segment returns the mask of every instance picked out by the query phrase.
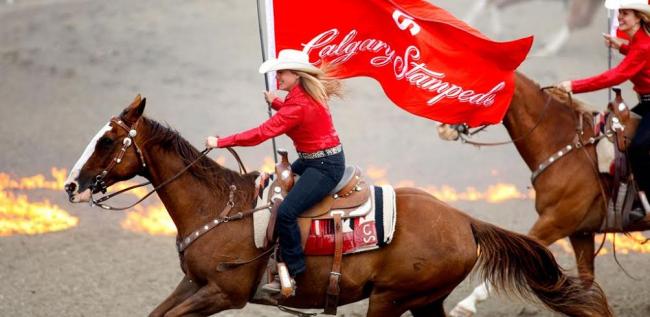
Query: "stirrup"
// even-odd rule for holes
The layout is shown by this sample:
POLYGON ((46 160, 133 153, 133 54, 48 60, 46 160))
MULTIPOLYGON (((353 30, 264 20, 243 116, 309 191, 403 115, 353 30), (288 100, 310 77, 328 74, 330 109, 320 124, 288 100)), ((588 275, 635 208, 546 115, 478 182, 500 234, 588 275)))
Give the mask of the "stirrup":
POLYGON ((262 286, 261 289, 267 292, 272 293, 278 293, 281 291, 281 287, 279 277, 275 274, 274 277, 272 281, 262 286))
MULTIPOLYGON (((274 277, 272 281, 262 286, 261 289, 269 293, 276 294, 282 292, 282 286, 281 284, 279 275, 274 275, 274 277)), ((292 287, 291 296, 295 295, 296 285, 296 281, 292 278, 290 278, 291 286, 292 287)))
POLYGON ((644 191, 639 191, 638 194, 639 199, 642 205, 645 212, 650 212, 650 203, 649 203, 645 193, 644 191))

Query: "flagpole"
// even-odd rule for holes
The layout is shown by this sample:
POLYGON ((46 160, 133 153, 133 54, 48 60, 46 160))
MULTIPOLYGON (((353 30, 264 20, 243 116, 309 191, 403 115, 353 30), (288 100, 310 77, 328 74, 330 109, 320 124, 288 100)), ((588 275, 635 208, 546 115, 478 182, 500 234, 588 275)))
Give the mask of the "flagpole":
MULTIPOLYGON (((607 32, 611 37, 612 33, 612 16, 613 10, 612 10, 608 8, 607 11, 608 17, 608 21, 607 32)), ((608 70, 611 70, 612 66, 612 50, 611 46, 608 45, 608 70)), ((612 89, 608 89, 608 98, 607 102, 610 102, 612 98, 612 89)))
MULTIPOLYGON (((266 48, 264 42, 261 14, 261 0, 256 0, 257 6, 258 26, 259 35, 262 55, 262 62, 266 61, 268 57, 266 48)), ((277 165, 278 162, 277 155, 277 150, 275 138, 272 138, 273 155, 274 161, 277 165)), ((266 92, 270 90, 270 81, 269 79, 270 73, 264 74, 266 92)), ((267 112, 269 117, 273 116, 270 104, 267 104, 267 112)), ((265 9, 268 10, 268 5, 265 9)), ((270 41, 273 39, 267 39, 270 41)))

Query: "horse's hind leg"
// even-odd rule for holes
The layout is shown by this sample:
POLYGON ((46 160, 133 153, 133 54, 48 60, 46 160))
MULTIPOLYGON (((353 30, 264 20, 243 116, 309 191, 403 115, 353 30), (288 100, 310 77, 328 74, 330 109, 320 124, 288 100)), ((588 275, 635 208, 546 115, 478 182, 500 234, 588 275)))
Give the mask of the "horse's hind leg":
MULTIPOLYGON (((420 293, 408 295, 408 292, 401 291, 401 292, 396 291, 392 292, 388 291, 382 292, 373 291, 369 299, 368 317, 382 316, 400 316, 409 309, 415 317, 424 316, 446 316, 443 307, 443 302, 454 288, 452 287, 447 287, 443 289, 437 289, 420 293)), ((456 286, 460 281, 452 285, 456 286)))
POLYGON ((450 316, 457 317, 469 317, 474 315, 477 311, 477 304, 488 299, 490 291, 492 290, 492 286, 486 281, 484 281, 473 290, 471 294, 459 302, 450 312, 450 316))
POLYGON ((579 276, 583 282, 586 289, 592 286, 594 279, 594 255, 595 251, 594 240, 594 233, 575 233, 570 236, 570 241, 574 250, 579 276))
POLYGON ((181 281, 173 292, 149 314, 150 317, 159 317, 164 316, 165 313, 189 297, 197 291, 200 287, 194 282, 190 279, 186 275, 181 281))
POLYGON ((397 294, 389 291, 383 292, 374 290, 369 298, 369 305, 366 317, 398 317, 408 310, 404 307, 397 302, 397 294))
POLYGON ((425 306, 417 308, 409 309, 414 317, 446 317, 443 305, 444 300, 446 296, 438 300, 425 306))

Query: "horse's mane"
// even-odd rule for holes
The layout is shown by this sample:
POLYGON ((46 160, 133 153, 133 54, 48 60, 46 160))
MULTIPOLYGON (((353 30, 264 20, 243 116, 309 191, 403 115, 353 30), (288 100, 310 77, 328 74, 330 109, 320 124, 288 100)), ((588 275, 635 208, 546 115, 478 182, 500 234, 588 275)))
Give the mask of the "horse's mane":
MULTIPOLYGON (((216 191, 226 193, 229 191, 228 186, 234 185, 238 188, 245 188, 251 184, 251 178, 256 177, 256 172, 247 174, 243 177, 239 173, 223 167, 207 156, 200 160, 188 170, 195 178, 216 191)), ((143 146, 150 144, 155 144, 165 151, 169 151, 180 156, 187 165, 196 159, 202 154, 177 132, 168 125, 163 125, 152 119, 143 116, 144 124, 150 128, 149 132, 150 136, 143 146)))
POLYGON ((587 103, 581 100, 574 97, 573 95, 569 99, 569 94, 557 88, 553 87, 546 90, 553 98, 559 102, 572 108, 579 112, 584 113, 591 113, 592 111, 587 103))
MULTIPOLYGON (((585 102, 581 100, 574 98, 573 96, 569 100, 569 94, 557 88, 553 87, 546 88, 546 86, 543 91, 547 93, 557 102, 575 110, 582 113, 586 113, 590 114, 591 112, 589 105, 585 102)), ((520 72, 516 72, 516 82, 518 86, 522 85, 520 88, 528 90, 531 89, 538 91, 542 90, 542 87, 539 83, 533 80, 527 76, 520 72)))

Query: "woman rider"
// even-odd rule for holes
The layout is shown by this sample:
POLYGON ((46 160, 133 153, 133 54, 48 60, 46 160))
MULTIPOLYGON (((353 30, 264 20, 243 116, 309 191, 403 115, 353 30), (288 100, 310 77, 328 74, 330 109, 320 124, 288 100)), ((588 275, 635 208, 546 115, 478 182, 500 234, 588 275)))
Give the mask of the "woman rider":
POLYGON ((645 214, 647 206, 647 199, 645 195, 650 189, 650 60, 650 0, 621 0, 618 17, 619 30, 626 33, 631 41, 628 41, 604 34, 606 45, 617 49, 626 56, 618 66, 599 75, 578 80, 560 82, 557 87, 568 92, 581 93, 608 88, 629 80, 634 84, 634 89, 639 97, 639 104, 631 110, 642 117, 635 135, 629 148, 629 154, 632 170, 640 190, 639 195, 645 207, 635 211, 634 218, 642 218, 645 214))
MULTIPOLYGON (((236 146, 253 146, 285 133, 293 142, 299 157, 292 165, 293 172, 301 176, 278 209, 277 227, 282 258, 287 265, 290 275, 293 277, 305 271, 305 264, 297 218, 303 212, 307 210, 321 200, 334 189, 343 176, 345 165, 344 153, 337 133, 334 127, 327 102, 331 95, 341 96, 341 85, 337 80, 325 79, 323 71, 309 63, 307 54, 297 50, 288 49, 280 51, 278 59, 271 59, 263 63, 259 69, 260 73, 275 71, 279 89, 289 92, 283 101, 272 92, 265 92, 265 99, 277 112, 268 120, 255 128, 225 137, 207 137, 205 143, 208 148, 220 148, 236 146)), ((280 286, 277 279, 263 287, 266 290, 280 292, 280 286)))

